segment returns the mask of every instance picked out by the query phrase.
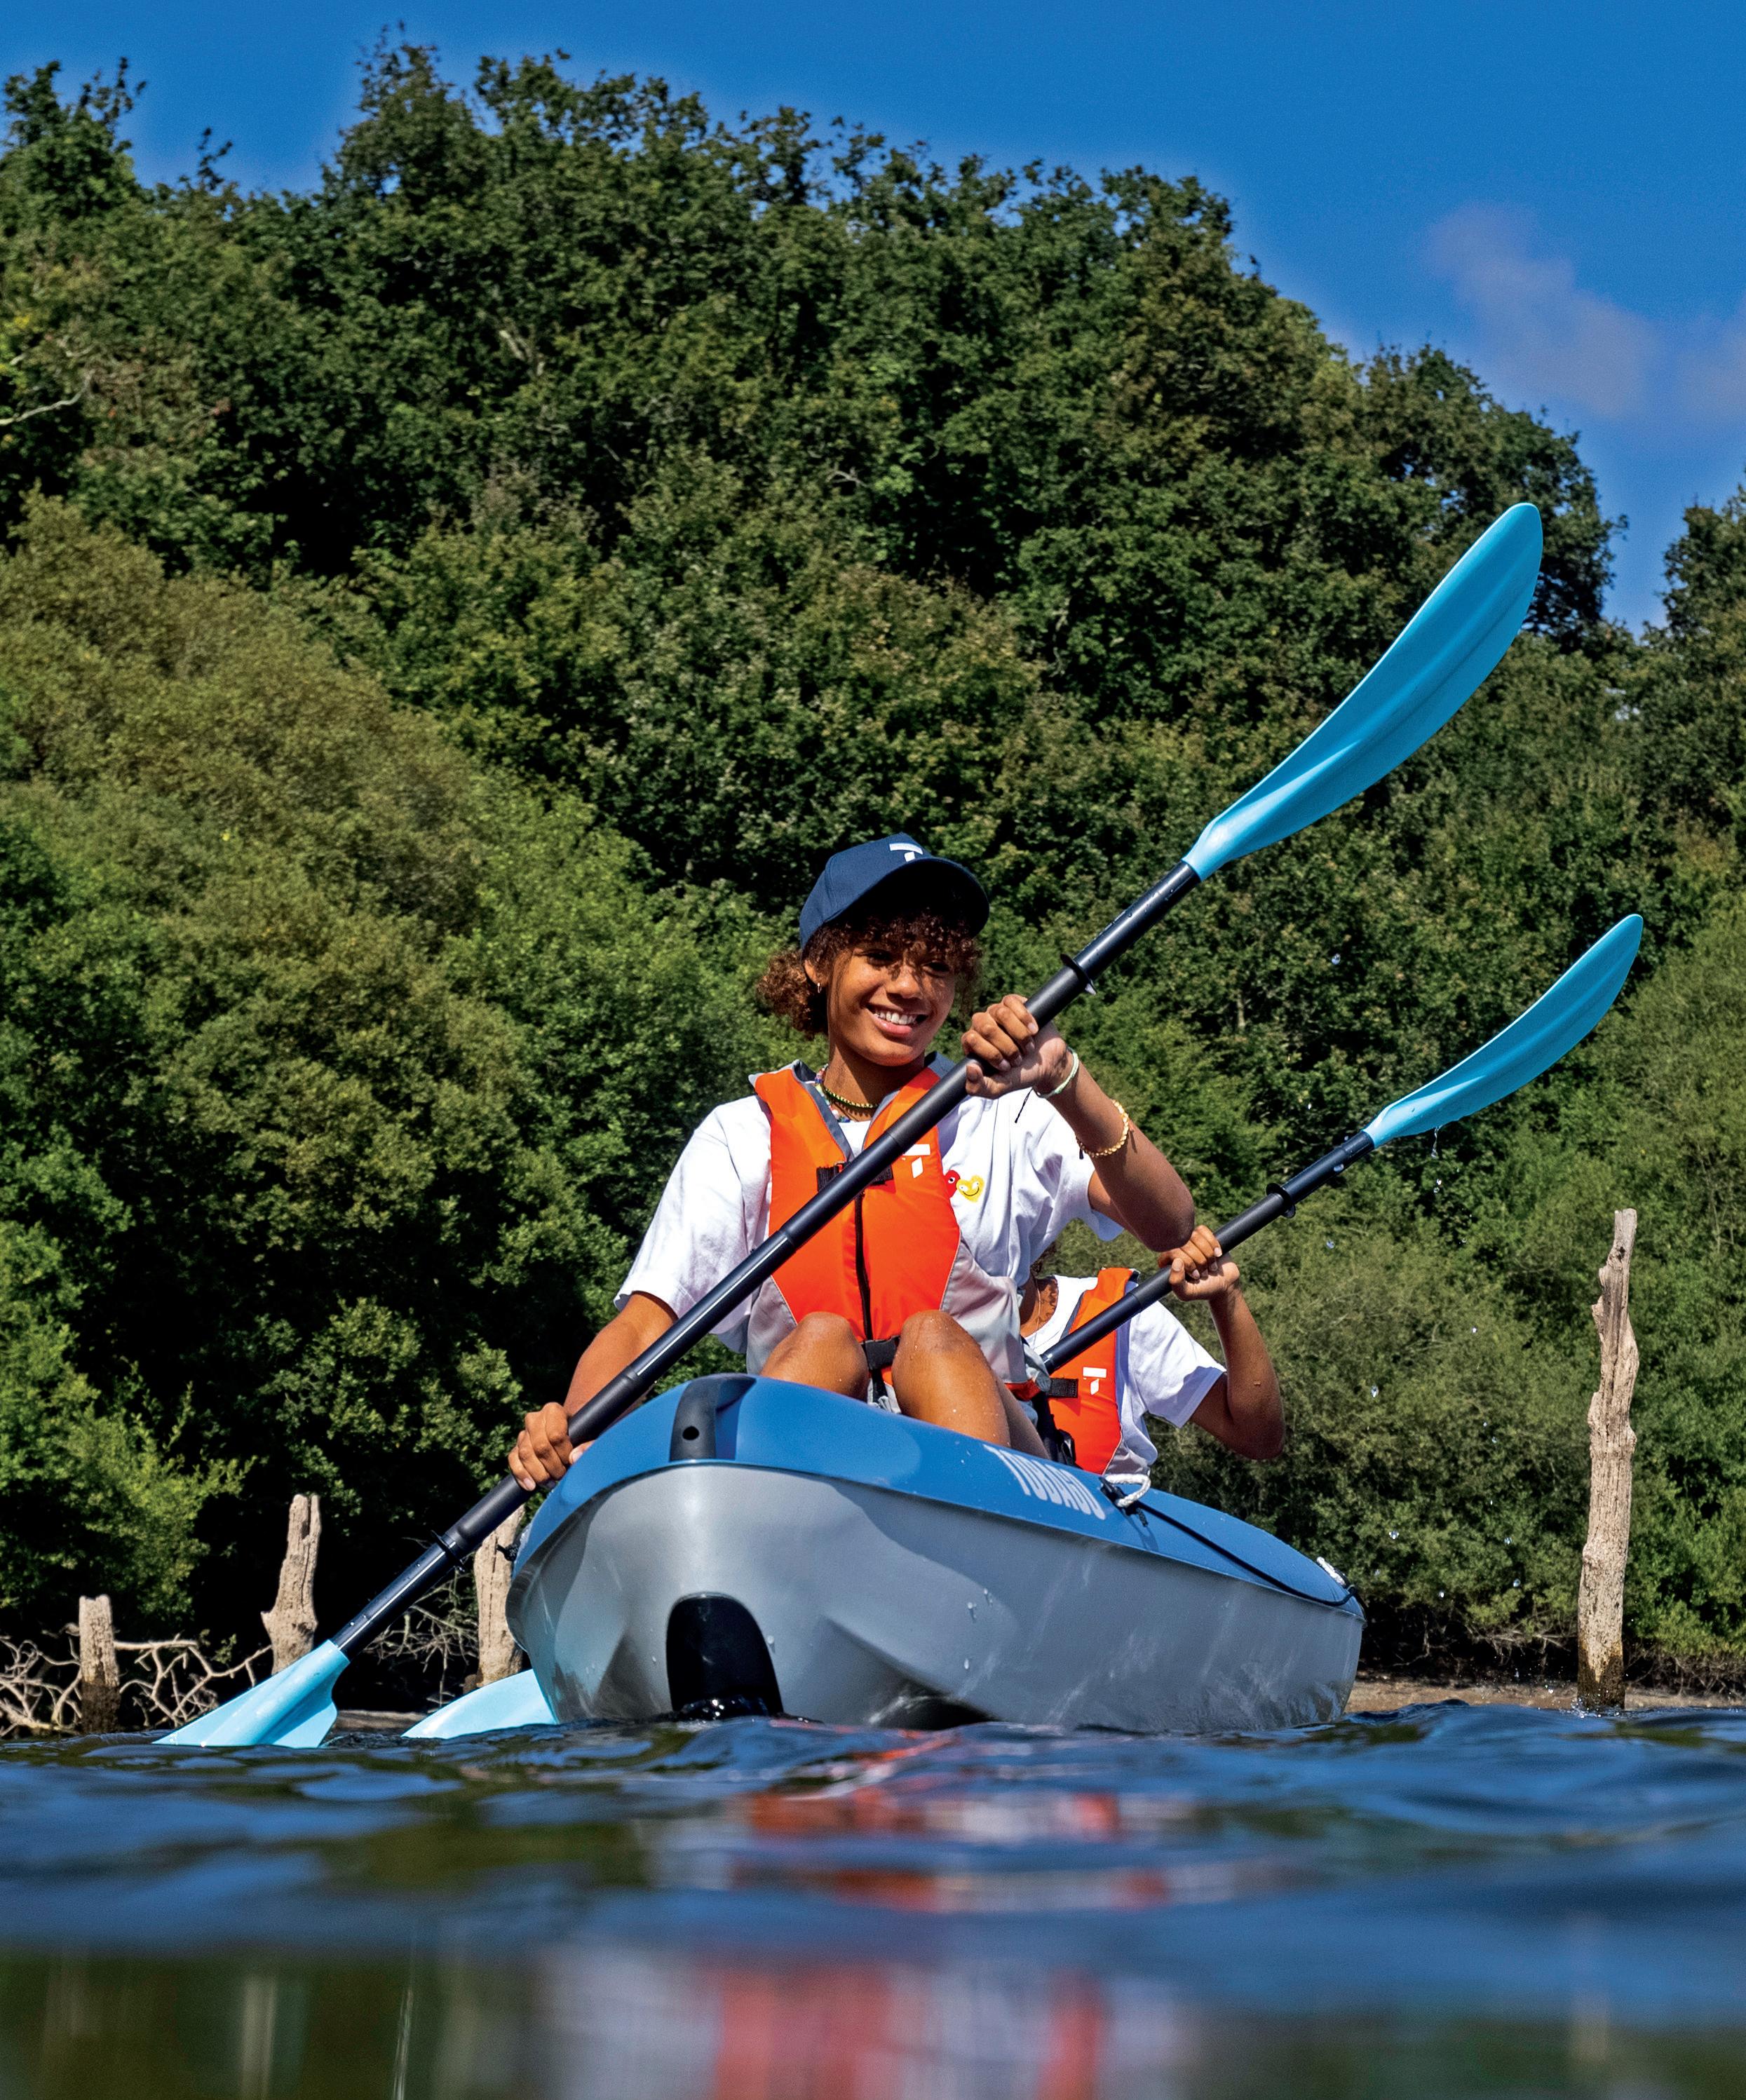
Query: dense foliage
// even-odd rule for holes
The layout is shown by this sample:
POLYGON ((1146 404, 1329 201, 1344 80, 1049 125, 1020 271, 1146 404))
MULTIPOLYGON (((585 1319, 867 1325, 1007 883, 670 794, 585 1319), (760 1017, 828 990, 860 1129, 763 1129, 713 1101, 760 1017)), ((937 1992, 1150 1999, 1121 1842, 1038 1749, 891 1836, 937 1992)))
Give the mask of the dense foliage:
POLYGON ((1649 921, 1635 995, 1585 1052, 1515 1105, 1383 1164, 1246 1258, 1287 1378, 1296 1433, 1266 1471, 1173 1439, 1164 1471, 1350 1565, 1385 1639, 1538 1639, 1567 1625, 1581 1537, 1591 1283, 1617 1202, 1641 1208, 1642 1485, 1630 1606, 1638 1639, 1692 1661, 1746 1655, 1746 1285, 1735 1220, 1746 1106, 1737 1074, 1746 936, 1735 906, 1745 758, 1746 511, 1695 512, 1674 554, 1667 628, 1638 642, 1601 620, 1609 529, 1577 449, 1432 350, 1356 364, 1233 254, 1224 205, 1193 181, 938 169, 858 132, 822 147, 793 113, 728 128, 649 82, 571 82, 547 62, 486 66, 470 94, 408 50, 378 56, 356 121, 312 194, 243 195, 210 161, 179 187, 141 186, 122 143, 125 81, 63 99, 49 73, 12 82, 0 192, 0 1593, 38 1617, 100 1582, 138 1607, 240 1626, 265 1586, 285 1495, 317 1486, 335 1513, 328 1607, 488 1474, 521 1396, 545 1394, 604 1308, 683 1132, 775 1042, 746 987, 824 854, 853 833, 903 825, 982 866, 998 889, 992 974, 1021 984, 1140 887, 1360 676, 1432 581, 1508 501, 1541 505, 1550 551, 1529 629, 1488 690, 1417 760, 1347 813, 1221 878, 1072 1027, 1218 1213, 1490 1032, 1625 909, 1649 921))

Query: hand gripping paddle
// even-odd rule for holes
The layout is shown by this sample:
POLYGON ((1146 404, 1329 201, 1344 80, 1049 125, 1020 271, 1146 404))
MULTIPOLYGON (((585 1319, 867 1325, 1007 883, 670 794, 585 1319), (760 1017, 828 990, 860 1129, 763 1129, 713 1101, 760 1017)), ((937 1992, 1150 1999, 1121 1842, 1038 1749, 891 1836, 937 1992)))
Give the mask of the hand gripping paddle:
MULTIPOLYGON (((1634 914, 1620 921, 1572 964, 1537 1002, 1490 1041, 1440 1077, 1381 1110, 1365 1127, 1285 1182, 1216 1233, 1221 1247, 1228 1252, 1278 1217, 1290 1215, 1303 1197, 1343 1176, 1347 1167, 1395 1139, 1451 1124, 1502 1099, 1547 1070, 1593 1030, 1612 1004, 1637 955, 1643 921, 1634 914)), ((1167 1267, 1055 1344, 1040 1360, 1051 1374, 1170 1292, 1167 1267)))
MULTIPOLYGON (((1094 938, 1028 1002, 1039 1022, 1052 1019, 1203 878, 1241 856, 1297 832, 1356 796, 1424 744, 1494 668, 1519 628, 1534 592, 1542 544, 1539 513, 1525 502, 1507 510, 1451 569, 1369 674, 1289 757, 1206 827, 1181 863, 1094 938)), ((161 1739, 176 1745, 316 1744, 335 1718, 332 1688, 351 1656, 458 1566, 527 1498, 512 1476, 488 1493, 333 1637, 284 1670, 161 1739)), ((965 1096, 968 1073, 959 1065, 652 1345, 592 1397, 571 1420, 572 1442, 594 1439, 651 1389, 656 1381, 965 1096)))

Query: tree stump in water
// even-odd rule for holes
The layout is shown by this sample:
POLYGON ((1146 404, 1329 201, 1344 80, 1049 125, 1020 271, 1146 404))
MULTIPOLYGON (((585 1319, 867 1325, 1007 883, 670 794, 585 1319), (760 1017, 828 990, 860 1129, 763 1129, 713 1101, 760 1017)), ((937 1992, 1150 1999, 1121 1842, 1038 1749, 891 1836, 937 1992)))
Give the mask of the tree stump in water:
POLYGON ((1622 1607, 1630 1524, 1634 1433, 1629 1418, 1639 1357, 1628 1312, 1629 1273, 1638 1220, 1634 1209, 1615 1213, 1613 1242, 1607 1262, 1598 1273, 1603 1292, 1592 1309, 1600 1340, 1601 1376, 1589 1410, 1591 1476, 1588 1536, 1583 1551, 1577 1610, 1578 1702, 1589 1707, 1618 1707, 1623 1701, 1622 1607))
POLYGON ((506 1621, 506 1603, 513 1574, 512 1555, 514 1540, 525 1520, 526 1512, 518 1511, 500 1525, 476 1552, 473 1562, 478 1610, 479 1683, 487 1684, 516 1673, 521 1666, 521 1657, 506 1621))
POLYGON ((120 1691, 120 1676, 110 1599, 105 1595, 94 1598, 81 1597, 78 1604, 79 1669, 78 1695, 82 1730, 88 1734, 112 1732, 117 1725, 120 1691))
POLYGON ((312 1646, 317 1624, 313 1604, 313 1584, 320 1532, 319 1496, 300 1494, 293 1498, 289 1512, 287 1547, 281 1568, 273 1608, 261 1615, 272 1647, 274 1674, 307 1653, 312 1646))

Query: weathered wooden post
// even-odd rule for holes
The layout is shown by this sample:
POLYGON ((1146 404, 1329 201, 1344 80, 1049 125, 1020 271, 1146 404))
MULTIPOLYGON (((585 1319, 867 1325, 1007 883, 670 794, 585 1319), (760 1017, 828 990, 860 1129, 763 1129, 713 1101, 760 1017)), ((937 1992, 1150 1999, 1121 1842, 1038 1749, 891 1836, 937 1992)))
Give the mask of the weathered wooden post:
POLYGON ((299 1493, 290 1503, 286 1551, 281 1567, 275 1602, 271 1610, 260 1615, 272 1647, 274 1674, 308 1653, 313 1644, 317 1624, 313 1604, 313 1585, 320 1533, 319 1496, 299 1493))
POLYGON ((1622 1643, 1623 1590, 1629 1547, 1634 1436, 1629 1418, 1639 1357, 1628 1310, 1629 1273, 1638 1220, 1634 1209, 1615 1212, 1612 1246, 1599 1275, 1603 1291, 1592 1308, 1600 1340, 1601 1376, 1589 1407, 1591 1478, 1588 1536, 1583 1551, 1577 1609, 1577 1698, 1585 1707, 1617 1707, 1625 1696, 1622 1643))
POLYGON ((106 1594, 95 1598, 81 1596, 78 1604, 79 1673, 78 1695, 82 1730, 87 1733, 108 1732, 117 1727, 119 1710, 120 1676, 110 1598, 106 1594))
POLYGON ((488 1683, 514 1674, 521 1666, 520 1655, 506 1622, 506 1603, 513 1575, 512 1553, 514 1542, 525 1519, 525 1511, 518 1511, 496 1530, 474 1555, 473 1564, 478 1609, 478 1671, 481 1684, 488 1683))

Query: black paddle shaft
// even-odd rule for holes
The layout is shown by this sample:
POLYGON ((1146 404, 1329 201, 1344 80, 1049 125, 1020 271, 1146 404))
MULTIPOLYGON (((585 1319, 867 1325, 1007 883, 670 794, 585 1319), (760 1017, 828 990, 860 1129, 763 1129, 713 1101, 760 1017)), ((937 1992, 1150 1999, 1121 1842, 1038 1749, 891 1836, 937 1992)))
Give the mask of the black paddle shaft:
MULTIPOLYGON (((1370 1137, 1360 1131, 1286 1180, 1272 1186, 1265 1196, 1216 1233, 1221 1248, 1228 1252, 1280 1216, 1290 1216, 1303 1198, 1343 1176, 1347 1167, 1368 1155, 1375 1148, 1370 1137)), ((1066 1335, 1040 1358, 1050 1374, 1099 1343, 1143 1310, 1162 1299, 1170 1290, 1170 1271, 1166 1266, 1105 1310, 1066 1335)))
MULTIPOLYGON (((595 1439, 647 1393, 655 1381, 757 1290, 783 1264, 887 1171, 964 1098, 968 1087, 967 1067, 962 1064, 942 1078, 879 1140, 871 1142, 829 1185, 769 1235, 743 1263, 582 1406, 570 1421, 572 1444, 595 1439)), ((527 1501, 527 1493, 511 1476, 489 1492, 334 1636, 337 1645, 347 1654, 356 1652, 452 1568, 457 1568, 527 1501)), ((1026 1003, 1034 1018, 1046 1024, 1096 983, 1094 980, 1198 883, 1197 873, 1184 861, 1095 937, 1026 1003)))

